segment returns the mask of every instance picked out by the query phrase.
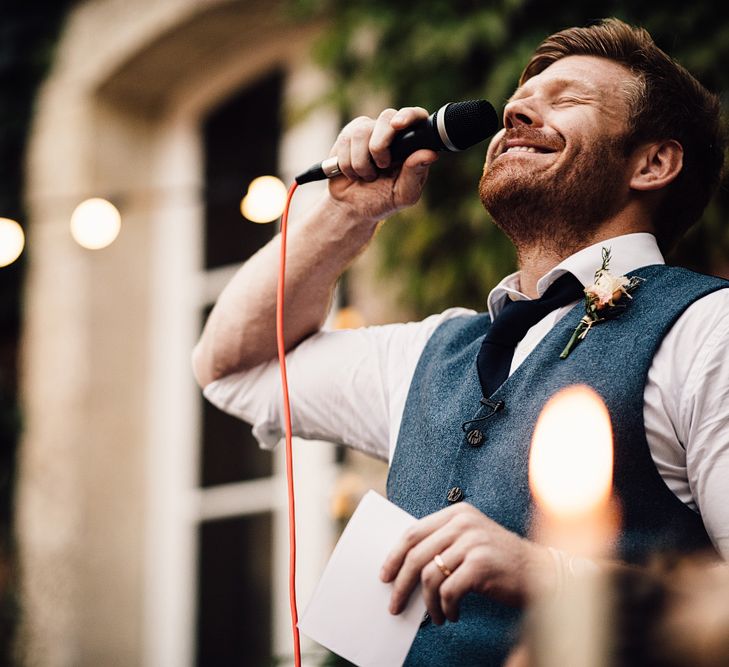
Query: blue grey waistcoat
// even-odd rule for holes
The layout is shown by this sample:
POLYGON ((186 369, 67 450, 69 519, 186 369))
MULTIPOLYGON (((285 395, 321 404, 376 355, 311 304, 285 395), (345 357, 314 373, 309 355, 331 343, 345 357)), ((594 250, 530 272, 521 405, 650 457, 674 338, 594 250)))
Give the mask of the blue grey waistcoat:
MULTIPOLYGON (((528 451, 535 422, 546 401, 559 389, 580 382, 590 386, 603 397, 612 419, 615 452, 614 491, 622 507, 622 529, 615 548, 623 559, 636 563, 655 550, 689 551, 711 547, 700 518, 668 489, 654 466, 646 440, 643 418, 643 394, 649 367, 662 339, 682 312, 695 300, 718 289, 729 287, 728 282, 680 269, 654 265, 631 273, 645 279, 619 317, 597 324, 564 361, 558 357, 585 311, 581 303, 565 315, 490 399, 503 402, 504 408, 497 412, 480 402, 482 396, 475 360, 491 318, 486 314, 456 318, 443 323, 434 333, 421 356, 411 384, 387 484, 389 499, 419 518, 448 506, 448 490, 458 487, 466 500, 507 529, 528 536, 532 511, 527 471, 528 451), (485 437, 477 446, 469 445, 461 424, 489 415, 488 419, 473 424, 485 437)), ((425 623, 419 631, 406 661, 406 665, 501 665, 516 636, 520 612, 473 593, 462 600, 459 621, 441 626, 425 623)))

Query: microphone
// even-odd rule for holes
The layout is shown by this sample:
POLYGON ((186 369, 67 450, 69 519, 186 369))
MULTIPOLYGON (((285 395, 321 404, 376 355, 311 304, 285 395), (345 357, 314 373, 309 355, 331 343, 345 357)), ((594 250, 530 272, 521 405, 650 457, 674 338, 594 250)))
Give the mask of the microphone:
MULTIPOLYGON (((397 133, 390 147, 392 164, 402 163, 410 154, 420 149, 455 152, 464 150, 484 140, 496 132, 499 124, 498 116, 492 105, 484 100, 470 100, 446 104, 427 118, 397 133)), ((297 185, 334 177, 341 173, 335 156, 316 164, 295 178, 297 185)))

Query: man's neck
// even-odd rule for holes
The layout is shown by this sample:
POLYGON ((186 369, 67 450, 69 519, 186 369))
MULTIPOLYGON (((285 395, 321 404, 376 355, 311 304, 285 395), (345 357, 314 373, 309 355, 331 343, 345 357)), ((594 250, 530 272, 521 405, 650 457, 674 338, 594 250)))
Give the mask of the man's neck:
POLYGON ((564 258, 540 248, 525 249, 517 249, 519 269, 520 291, 529 297, 533 299, 538 297, 537 288, 537 281, 563 260, 564 258))
POLYGON ((580 250, 605 240, 626 234, 641 232, 653 232, 652 226, 643 216, 633 217, 625 214, 608 221, 589 237, 569 248, 550 248, 540 244, 527 247, 517 247, 517 256, 520 273, 520 291, 531 298, 538 298, 537 281, 565 259, 580 250))

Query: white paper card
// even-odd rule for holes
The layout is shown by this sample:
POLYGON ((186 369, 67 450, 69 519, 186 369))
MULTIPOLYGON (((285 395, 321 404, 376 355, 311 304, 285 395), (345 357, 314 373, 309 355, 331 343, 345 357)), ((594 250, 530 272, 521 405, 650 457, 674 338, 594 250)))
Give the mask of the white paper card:
POLYGON ((328 649, 361 667, 394 667, 403 664, 426 610, 419 586, 415 590, 406 609, 396 616, 388 612, 392 585, 380 582, 379 573, 386 557, 404 532, 416 519, 375 492, 370 490, 363 498, 345 529, 335 548, 318 585, 299 622, 299 627, 302 632, 328 649))

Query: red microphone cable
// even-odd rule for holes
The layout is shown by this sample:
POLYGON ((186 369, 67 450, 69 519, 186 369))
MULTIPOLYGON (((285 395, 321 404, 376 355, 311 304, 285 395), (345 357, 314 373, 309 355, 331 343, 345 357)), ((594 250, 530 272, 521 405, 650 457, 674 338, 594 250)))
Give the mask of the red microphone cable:
POLYGON ((288 499, 289 545, 289 595, 293 640, 295 666, 300 667, 301 661, 300 640, 298 626, 298 617, 295 586, 296 582, 296 534, 292 444, 292 427, 285 354, 284 323, 284 305, 286 250, 288 215, 292 197, 298 185, 295 181, 289 188, 284 210, 282 215, 280 232, 281 241, 276 310, 276 330, 278 354, 281 375, 285 426, 285 446, 288 499))

